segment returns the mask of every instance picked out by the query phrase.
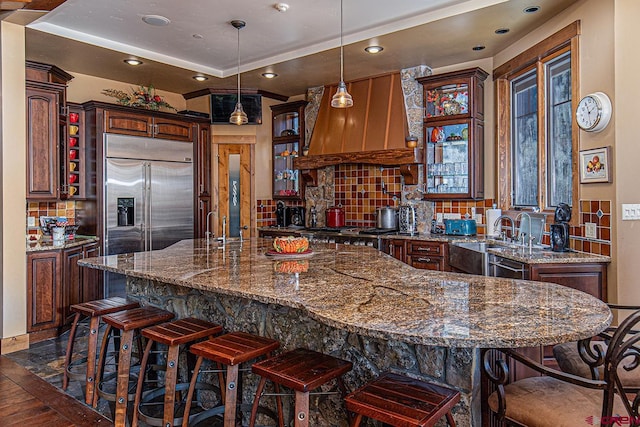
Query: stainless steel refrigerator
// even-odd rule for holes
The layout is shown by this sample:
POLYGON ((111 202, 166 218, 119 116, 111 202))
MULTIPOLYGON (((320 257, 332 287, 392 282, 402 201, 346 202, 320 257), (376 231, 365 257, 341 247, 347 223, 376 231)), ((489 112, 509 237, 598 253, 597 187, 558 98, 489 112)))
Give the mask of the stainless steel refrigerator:
MULTIPOLYGON (((104 177, 105 188, 103 204, 104 208, 103 214, 105 254, 109 255, 163 249, 180 240, 194 238, 193 189, 193 144, 160 139, 107 134, 104 141, 105 154, 104 177)), ((105 279, 105 296, 124 295, 124 276, 107 272, 105 279)))

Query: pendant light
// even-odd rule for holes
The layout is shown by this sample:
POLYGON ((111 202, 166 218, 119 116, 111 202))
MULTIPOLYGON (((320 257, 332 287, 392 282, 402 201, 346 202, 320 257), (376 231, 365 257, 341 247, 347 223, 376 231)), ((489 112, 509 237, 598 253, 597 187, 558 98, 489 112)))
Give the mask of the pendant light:
POLYGON ((248 123, 248 119, 247 115, 244 111, 241 103, 240 72, 240 29, 244 28, 246 24, 244 21, 238 20, 231 21, 231 25, 238 30, 237 45, 237 57, 238 61, 237 68, 237 102, 234 110, 229 119, 230 124, 242 125, 248 123))
POLYGON ((343 0, 340 0, 340 70, 340 82, 336 93, 332 98, 331 102, 331 106, 335 108, 347 108, 353 106, 353 101, 352 97, 348 92, 344 81, 343 70, 343 8, 343 0))

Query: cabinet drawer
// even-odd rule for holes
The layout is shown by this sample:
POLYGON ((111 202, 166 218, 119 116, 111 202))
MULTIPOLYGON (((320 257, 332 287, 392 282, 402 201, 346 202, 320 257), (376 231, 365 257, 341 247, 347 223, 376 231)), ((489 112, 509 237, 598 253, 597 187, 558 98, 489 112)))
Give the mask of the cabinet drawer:
POLYGON ((408 255, 420 255, 441 256, 439 257, 445 256, 446 246, 447 248, 447 243, 441 242, 417 241, 409 241, 407 251, 408 255))
POLYGON ((443 257, 422 255, 408 255, 406 260, 408 264, 415 268, 442 271, 446 271, 446 265, 445 261, 443 257))

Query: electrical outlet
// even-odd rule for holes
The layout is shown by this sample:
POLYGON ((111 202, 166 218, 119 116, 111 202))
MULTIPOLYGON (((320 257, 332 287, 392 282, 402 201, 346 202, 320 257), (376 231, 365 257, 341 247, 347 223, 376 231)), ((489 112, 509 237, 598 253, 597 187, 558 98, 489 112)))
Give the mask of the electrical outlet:
POLYGON ((586 223, 585 224, 585 237, 588 238, 596 239, 597 237, 596 228, 596 224, 594 223, 588 222, 586 223))
POLYGON ((482 214, 475 214, 475 219, 477 224, 482 224, 482 214))
POLYGON ((459 213, 447 213, 443 214, 444 219, 461 219, 461 214, 459 213))
POLYGON ((439 223, 443 223, 443 213, 436 213, 436 222, 439 223))
POLYGON ((640 220, 640 204, 622 204, 622 220, 640 220))

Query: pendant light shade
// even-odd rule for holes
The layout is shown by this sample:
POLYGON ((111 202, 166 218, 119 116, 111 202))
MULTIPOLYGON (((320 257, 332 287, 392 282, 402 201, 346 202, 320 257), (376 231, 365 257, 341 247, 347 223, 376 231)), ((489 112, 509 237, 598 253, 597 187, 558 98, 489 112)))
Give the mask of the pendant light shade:
POLYGON ((335 108, 347 108, 353 106, 353 101, 352 96, 348 93, 346 85, 344 81, 343 70, 344 67, 343 60, 343 0, 341 0, 340 3, 340 82, 337 91, 332 98, 331 102, 331 106, 335 108))
POLYGON ((237 102, 234 110, 229 119, 230 124, 243 125, 248 123, 248 119, 247 115, 244 111, 241 102, 240 72, 240 29, 244 28, 246 24, 244 21, 238 20, 234 20, 230 22, 232 26, 237 29, 238 33, 237 40, 237 58, 238 62, 237 67, 237 102))

